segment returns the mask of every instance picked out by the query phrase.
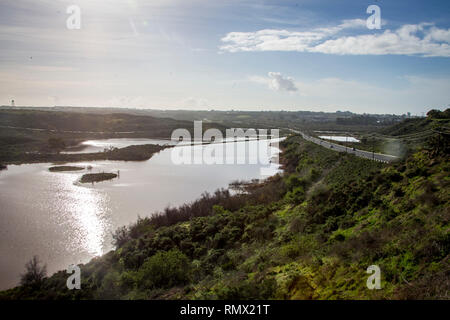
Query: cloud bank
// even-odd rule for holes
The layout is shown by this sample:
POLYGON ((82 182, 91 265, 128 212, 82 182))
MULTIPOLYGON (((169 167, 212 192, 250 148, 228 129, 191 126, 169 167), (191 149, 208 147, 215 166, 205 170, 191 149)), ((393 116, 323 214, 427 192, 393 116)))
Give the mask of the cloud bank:
POLYGON ((386 30, 380 33, 374 33, 366 28, 366 20, 358 19, 345 20, 338 26, 326 28, 316 28, 309 31, 295 31, 268 29, 252 32, 231 32, 221 39, 224 44, 219 48, 223 51, 232 52, 290 51, 303 52, 311 52, 340 55, 408 55, 426 57, 450 57, 450 29, 441 29, 430 23, 410 24, 402 26, 395 30, 386 30), (372 33, 353 35, 343 35, 355 30, 366 30, 372 33))

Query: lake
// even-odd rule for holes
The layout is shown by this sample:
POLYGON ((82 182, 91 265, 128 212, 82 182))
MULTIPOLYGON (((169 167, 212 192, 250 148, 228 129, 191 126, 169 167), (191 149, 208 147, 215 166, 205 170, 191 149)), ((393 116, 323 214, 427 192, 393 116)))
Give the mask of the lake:
MULTIPOLYGON (((121 226, 135 222, 139 216, 143 217, 169 206, 175 206, 195 200, 205 191, 212 192, 219 188, 226 188, 231 181, 240 180, 262 179, 281 171, 276 163, 263 164, 218 164, 175 164, 172 160, 174 150, 180 152, 190 149, 194 155, 203 152, 208 146, 179 146, 163 150, 147 161, 137 162, 111 161, 99 161, 67 164, 92 168, 74 172, 49 172, 48 168, 53 164, 38 164, 10 165, 7 170, 0 171, 0 256, 0 289, 6 289, 17 285, 26 262, 36 254, 47 266, 48 274, 65 269, 71 264, 85 263, 94 257, 105 253, 112 249, 112 232, 121 226), (113 180, 92 184, 81 184, 76 181, 85 173, 108 172, 120 172, 119 177, 113 180), (265 169, 264 176, 260 170, 265 169)), ((124 147, 128 145, 154 143, 160 144, 171 143, 166 140, 138 139, 109 139, 108 141, 94 140, 87 142, 87 148, 98 151, 110 145, 124 147)), ((269 146, 270 140, 249 141, 244 153, 238 153, 235 159, 258 159, 255 150, 277 151, 269 146)), ((215 145, 208 148, 220 148, 226 145, 232 145, 238 149, 246 142, 241 141, 215 145)), ((268 163, 269 153, 264 161, 268 163)))

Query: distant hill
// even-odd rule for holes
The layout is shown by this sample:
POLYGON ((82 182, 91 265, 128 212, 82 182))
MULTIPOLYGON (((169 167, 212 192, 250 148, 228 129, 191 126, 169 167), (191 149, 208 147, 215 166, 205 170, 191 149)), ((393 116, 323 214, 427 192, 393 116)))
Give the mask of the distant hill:
MULTIPOLYGON (((33 159, 32 163, 37 159, 52 159, 47 157, 34 157, 33 154, 46 153, 53 151, 62 151, 65 147, 74 146, 85 140, 115 138, 147 138, 170 139, 174 129, 188 129, 193 139, 193 129, 194 125, 192 121, 175 120, 170 118, 158 118, 146 115, 134 115, 125 113, 103 114, 54 111, 27 109, 0 108, 0 161, 7 163, 19 163, 33 159), (55 141, 58 142, 57 150, 50 150, 53 146, 55 141)), ((225 126, 209 122, 203 124, 203 130, 210 128, 216 128, 225 133, 225 126)))
POLYGON ((336 130, 344 131, 349 130, 368 131, 387 126, 402 121, 407 115, 379 114, 366 114, 362 115, 353 113, 348 111, 326 112, 308 111, 265 111, 262 107, 260 111, 225 110, 161 110, 153 109, 82 107, 59 106, 51 107, 13 107, 2 106, 0 110, 22 110, 51 111, 105 115, 110 114, 125 113, 130 115, 147 116, 166 119, 167 118, 184 121, 202 120, 206 123, 211 122, 219 123, 228 127, 276 128, 283 128, 288 127, 306 130, 336 130))
POLYGON ((372 151, 394 155, 399 157, 403 157, 408 154, 432 144, 439 145, 444 148, 450 142, 450 108, 444 111, 432 110, 427 113, 427 117, 406 118, 402 121, 389 126, 381 127, 369 132, 360 132, 358 136, 360 143, 356 143, 350 146, 369 151, 372 151))
POLYGON ((192 122, 176 120, 168 118, 161 119, 150 116, 141 116, 124 113, 106 114, 95 114, 68 112, 46 111, 27 110, 23 109, 19 110, 0 110, 0 126, 7 126, 62 131, 103 132, 107 133, 120 132, 146 132, 151 135, 157 137, 170 137, 172 131, 178 128, 190 128, 193 126, 192 122))
POLYGON ((433 110, 427 113, 427 118, 418 118, 406 119, 399 123, 381 130, 380 133, 393 136, 400 136, 417 134, 429 130, 436 129, 436 130, 448 128, 450 127, 450 109, 446 109, 445 111, 433 110))

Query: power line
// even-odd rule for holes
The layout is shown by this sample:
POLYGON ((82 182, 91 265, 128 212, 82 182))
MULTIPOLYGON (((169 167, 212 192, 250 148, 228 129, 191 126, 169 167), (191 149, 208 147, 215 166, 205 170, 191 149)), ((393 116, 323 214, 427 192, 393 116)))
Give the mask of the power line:
POLYGON ((430 133, 431 133, 432 129, 428 129, 426 130, 409 134, 407 134, 395 136, 384 135, 379 133, 372 133, 372 135, 390 139, 400 139, 405 138, 418 136, 423 135, 430 133))

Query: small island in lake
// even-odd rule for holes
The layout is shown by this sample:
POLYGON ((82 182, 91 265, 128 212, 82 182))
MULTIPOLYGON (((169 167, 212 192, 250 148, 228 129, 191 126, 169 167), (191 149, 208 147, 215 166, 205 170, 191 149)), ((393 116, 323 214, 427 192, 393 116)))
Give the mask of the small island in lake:
POLYGON ((85 169, 84 167, 74 166, 54 166, 49 168, 49 171, 54 172, 74 171, 84 170, 85 169))
POLYGON ((83 183, 89 183, 98 182, 108 180, 110 180, 115 178, 119 175, 112 173, 94 173, 90 174, 85 174, 81 177, 80 182, 83 183))

